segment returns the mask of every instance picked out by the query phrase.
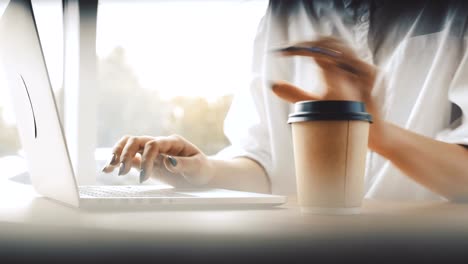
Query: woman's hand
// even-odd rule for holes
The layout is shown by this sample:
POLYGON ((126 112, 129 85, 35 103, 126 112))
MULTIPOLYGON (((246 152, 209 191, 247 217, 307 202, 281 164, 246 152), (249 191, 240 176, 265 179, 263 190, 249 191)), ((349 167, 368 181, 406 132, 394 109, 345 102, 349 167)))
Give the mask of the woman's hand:
POLYGON ((103 168, 103 172, 110 173, 119 166, 119 175, 123 175, 128 173, 132 167, 136 168, 140 170, 140 183, 152 176, 167 183, 176 187, 191 186, 199 186, 205 184, 211 180, 213 174, 209 160, 205 154, 194 145, 182 137, 177 135, 172 136, 164 137, 136 136, 126 136, 119 140, 113 149, 113 154, 109 164, 103 168))
MULTIPOLYGON (((352 100, 368 102, 371 97, 371 92, 376 76, 376 67, 361 60, 357 57, 352 49, 348 47, 340 40, 330 37, 326 37, 315 41, 297 43, 290 47, 277 50, 282 56, 304 56, 313 58, 322 71, 322 77, 325 88, 324 94, 316 94, 308 93, 309 98, 294 98, 297 100, 305 99, 326 100, 352 100)), ((290 86, 292 85, 284 82, 277 82, 274 88, 281 89, 281 86, 290 86)))
POLYGON ((347 100, 360 101, 365 103, 368 112, 372 115, 374 123, 370 132, 370 145, 372 149, 372 142, 377 141, 376 136, 380 121, 380 115, 371 94, 376 78, 377 72, 377 68, 373 65, 367 63, 358 58, 354 51, 341 41, 335 38, 329 37, 325 37, 315 41, 297 43, 290 47, 277 50, 282 56, 304 56, 313 58, 322 71, 322 77, 325 88, 323 94, 316 94, 306 91, 284 81, 277 81, 273 82, 272 87, 273 92, 283 99, 293 103, 298 101, 311 100, 347 100))

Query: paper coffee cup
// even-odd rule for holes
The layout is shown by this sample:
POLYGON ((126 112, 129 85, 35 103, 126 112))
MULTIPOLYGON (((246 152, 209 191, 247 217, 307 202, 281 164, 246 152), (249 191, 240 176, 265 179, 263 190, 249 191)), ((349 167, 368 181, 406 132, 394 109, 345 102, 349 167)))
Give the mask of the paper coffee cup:
POLYGON ((368 144, 368 137, 369 125, 372 121, 370 114, 366 112, 364 103, 355 101, 303 101, 295 104, 293 113, 289 115, 288 123, 292 125, 292 132, 297 185, 298 201, 302 211, 306 213, 345 214, 352 214, 359 213, 363 197, 364 184, 365 162, 368 144))

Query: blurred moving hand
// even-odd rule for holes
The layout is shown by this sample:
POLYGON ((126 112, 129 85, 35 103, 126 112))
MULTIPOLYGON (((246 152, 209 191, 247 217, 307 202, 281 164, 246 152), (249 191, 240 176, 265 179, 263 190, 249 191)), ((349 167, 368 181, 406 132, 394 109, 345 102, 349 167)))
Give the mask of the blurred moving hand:
POLYGON ((380 126, 380 115, 371 94, 377 75, 377 68, 373 65, 367 63, 358 58, 353 50, 340 40, 332 37, 324 37, 314 41, 296 43, 288 48, 277 50, 283 56, 304 56, 313 58, 322 71, 321 77, 325 87, 323 94, 317 94, 309 92, 284 81, 274 81, 272 84, 272 90, 276 95, 285 100, 292 103, 307 100, 351 100, 365 102, 367 111, 372 115, 374 125, 370 129, 370 145, 371 149, 375 138, 375 132, 380 126))
POLYGON ((278 92, 278 95, 284 99, 293 102, 303 100, 352 100, 369 102, 372 89, 377 73, 376 67, 359 59, 353 50, 340 40, 332 37, 325 37, 315 41, 297 43, 287 48, 276 50, 283 56, 304 56, 313 58, 322 71, 322 76, 326 91, 322 94, 315 94, 304 91, 300 93, 295 89, 301 89, 283 81, 274 82, 273 87, 274 92, 278 92), (290 91, 289 97, 284 97, 286 91, 290 91))

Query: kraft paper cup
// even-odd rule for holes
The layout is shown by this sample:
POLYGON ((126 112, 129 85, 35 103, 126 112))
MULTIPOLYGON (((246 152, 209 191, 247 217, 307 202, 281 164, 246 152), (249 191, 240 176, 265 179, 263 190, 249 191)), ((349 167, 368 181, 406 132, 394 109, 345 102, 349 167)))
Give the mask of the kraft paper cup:
POLYGON ((297 185, 298 200, 302 213, 335 214, 359 214, 363 198, 365 165, 368 142, 369 125, 372 121, 371 115, 366 112, 364 103, 355 101, 303 101, 295 104, 293 113, 289 115, 288 123, 292 126, 293 143, 297 185))

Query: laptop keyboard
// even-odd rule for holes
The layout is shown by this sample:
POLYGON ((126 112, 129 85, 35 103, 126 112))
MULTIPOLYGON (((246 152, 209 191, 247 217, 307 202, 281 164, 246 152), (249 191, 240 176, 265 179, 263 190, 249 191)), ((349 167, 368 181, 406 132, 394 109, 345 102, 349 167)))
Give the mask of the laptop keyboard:
POLYGON ((194 197, 194 196, 186 194, 176 192, 172 189, 158 189, 153 186, 80 186, 79 189, 80 196, 101 197, 101 198, 112 197, 138 198, 147 198, 170 197, 194 197))

